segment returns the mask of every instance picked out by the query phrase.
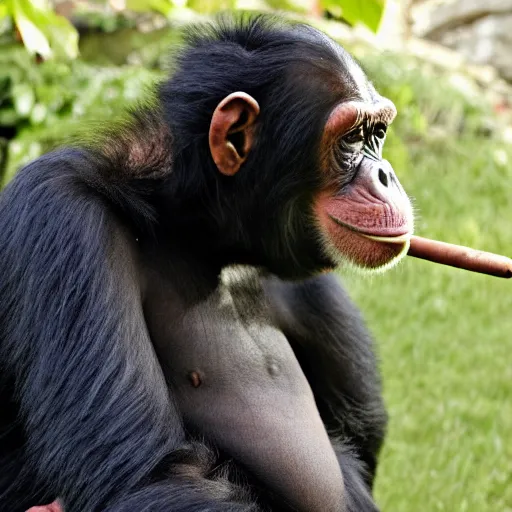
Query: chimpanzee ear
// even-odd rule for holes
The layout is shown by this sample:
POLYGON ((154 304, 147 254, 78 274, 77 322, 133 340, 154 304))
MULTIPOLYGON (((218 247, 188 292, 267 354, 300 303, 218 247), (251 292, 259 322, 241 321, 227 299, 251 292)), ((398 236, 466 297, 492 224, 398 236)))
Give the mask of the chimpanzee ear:
POLYGON ((248 156, 254 140, 254 125, 260 109, 256 100, 244 92, 234 92, 226 97, 217 105, 212 117, 209 133, 209 146, 214 161, 221 173, 228 176, 234 176, 248 156))

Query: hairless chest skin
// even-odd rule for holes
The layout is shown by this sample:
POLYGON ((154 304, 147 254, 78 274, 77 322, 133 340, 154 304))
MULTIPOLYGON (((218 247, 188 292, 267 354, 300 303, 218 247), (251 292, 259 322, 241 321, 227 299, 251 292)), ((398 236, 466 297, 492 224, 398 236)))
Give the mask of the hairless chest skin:
MULTIPOLYGON (((169 384, 175 395, 187 429, 214 442, 226 454, 232 457, 259 479, 279 493, 294 509, 306 512, 335 512, 343 510, 343 479, 334 451, 316 406, 310 386, 280 326, 279 309, 274 303, 279 298, 264 290, 264 278, 252 267, 233 267, 224 271, 217 287, 199 290, 201 298, 191 298, 196 304, 181 308, 165 278, 150 278, 153 285, 147 296, 160 304, 158 310, 162 311, 162 304, 168 304, 169 311, 158 316, 148 316, 148 325, 160 360, 167 374, 173 376, 169 384), (169 323, 168 318, 178 319, 169 323)), ((148 311, 157 310, 148 303, 148 311)))

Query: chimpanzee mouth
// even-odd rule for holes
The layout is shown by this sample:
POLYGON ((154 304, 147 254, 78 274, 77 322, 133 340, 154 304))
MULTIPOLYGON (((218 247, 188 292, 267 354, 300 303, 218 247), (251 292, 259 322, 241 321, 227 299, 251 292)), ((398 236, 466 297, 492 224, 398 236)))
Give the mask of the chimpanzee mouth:
POLYGON ((411 237, 411 233, 407 233, 402 235, 394 236, 388 237, 390 236, 380 236, 370 235, 357 231, 357 233, 364 237, 378 242, 387 243, 391 243, 400 244, 407 243, 411 237))
POLYGON ((333 254, 334 261, 353 263, 357 267, 372 271, 383 271, 397 264, 408 252, 412 231, 407 224, 398 227, 392 226, 377 227, 369 233, 340 221, 334 217, 329 215, 331 223, 327 227, 328 240, 335 250, 333 254))
POLYGON ((359 235, 374 241, 383 243, 402 244, 409 242, 412 235, 412 232, 406 226, 395 228, 385 229, 385 234, 372 234, 361 230, 349 224, 344 223, 332 215, 328 214, 332 221, 341 227, 345 228, 359 235))

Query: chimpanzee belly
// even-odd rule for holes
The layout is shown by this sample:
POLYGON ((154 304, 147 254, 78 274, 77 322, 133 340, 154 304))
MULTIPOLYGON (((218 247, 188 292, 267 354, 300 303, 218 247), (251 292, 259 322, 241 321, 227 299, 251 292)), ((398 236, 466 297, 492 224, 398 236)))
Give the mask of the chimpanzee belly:
POLYGON ((262 291, 253 284, 246 289, 222 283, 206 300, 185 311, 179 322, 173 322, 165 335, 155 343, 187 426, 203 435, 277 492, 291 505, 301 511, 314 512, 334 512, 343 510, 343 483, 340 469, 329 439, 319 415, 311 389, 285 336, 270 322, 262 291))

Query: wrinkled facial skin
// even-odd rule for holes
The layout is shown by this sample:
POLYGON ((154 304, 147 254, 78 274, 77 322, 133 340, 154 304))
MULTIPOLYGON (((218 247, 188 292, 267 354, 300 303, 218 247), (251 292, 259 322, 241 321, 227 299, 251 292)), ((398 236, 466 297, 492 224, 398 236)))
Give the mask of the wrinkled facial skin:
POLYGON ((351 101, 339 104, 330 114, 323 133, 321 162, 324 187, 315 202, 315 215, 320 225, 321 236, 327 253, 335 262, 349 262, 368 270, 384 270, 395 264, 407 253, 413 231, 413 214, 410 201, 389 163, 382 159, 382 150, 387 128, 397 113, 392 102, 379 96, 374 103, 351 101))

